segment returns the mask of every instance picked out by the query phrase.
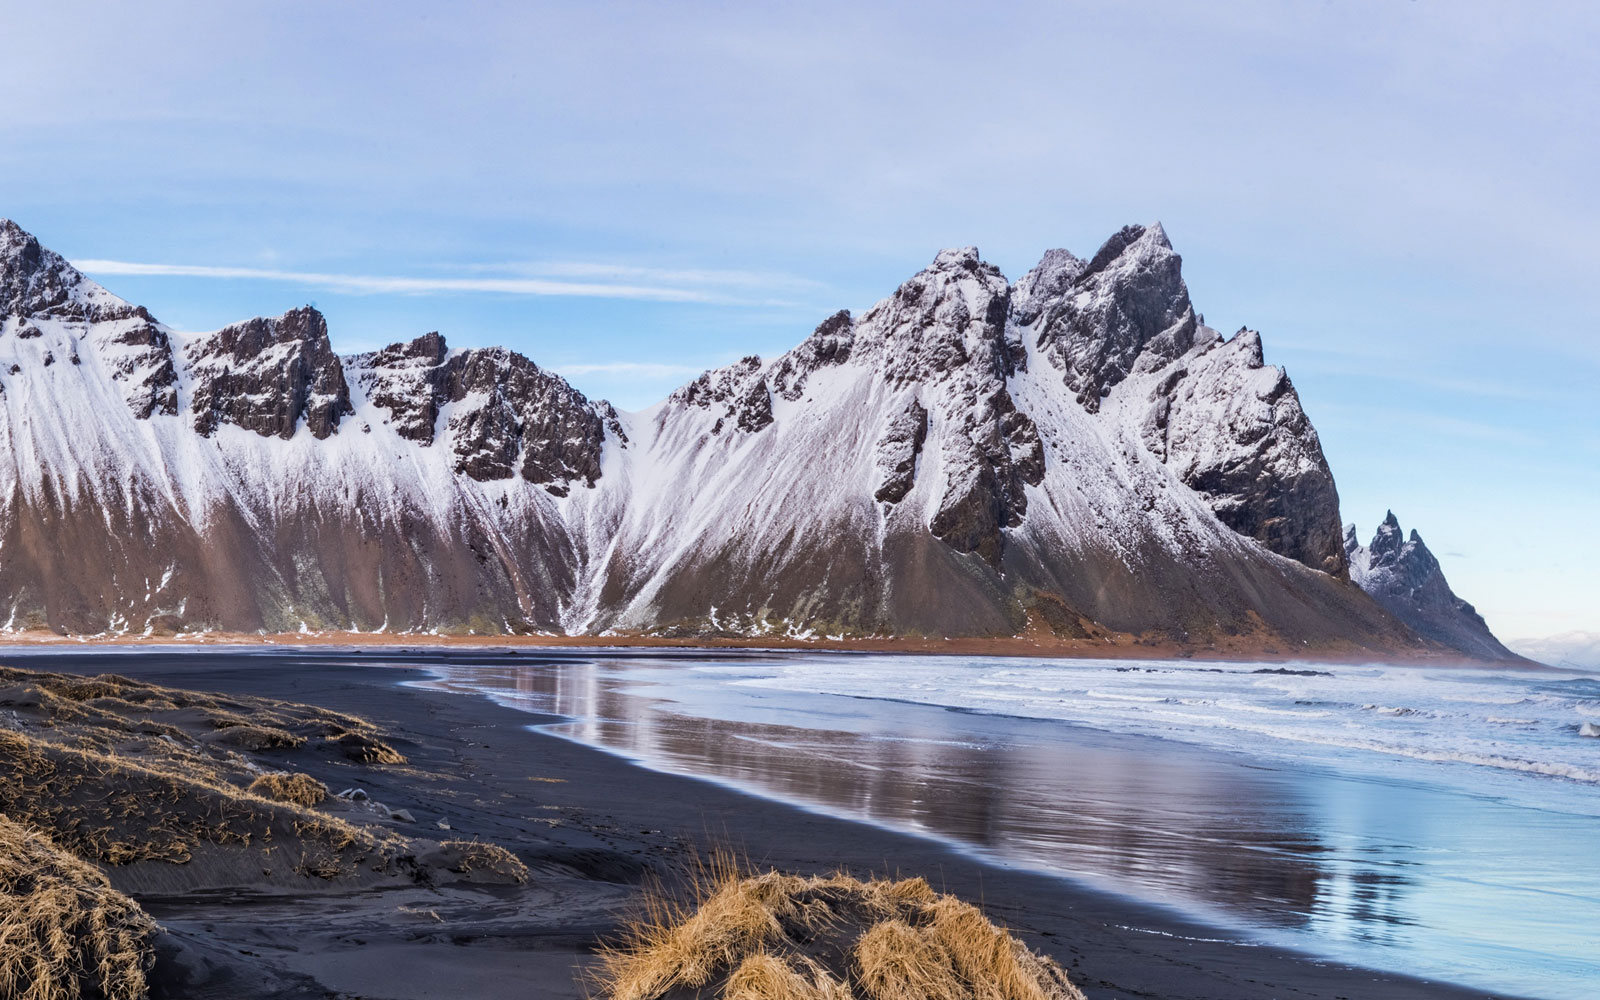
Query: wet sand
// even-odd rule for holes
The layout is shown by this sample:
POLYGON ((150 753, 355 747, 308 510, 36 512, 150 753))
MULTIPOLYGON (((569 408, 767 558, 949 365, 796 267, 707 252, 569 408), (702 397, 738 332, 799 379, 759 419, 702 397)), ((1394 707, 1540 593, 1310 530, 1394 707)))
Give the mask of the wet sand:
MULTIPOLYGON (((731 846, 755 863, 808 874, 836 869, 925 875, 935 886, 972 901, 1068 968, 1091 998, 1481 997, 1484 993, 1336 965, 1233 939, 1225 932, 1174 918, 1165 911, 1038 874, 977 861, 933 841, 808 812, 703 781, 645 770, 610 754, 526 728, 539 718, 477 698, 400 686, 423 672, 365 665, 394 653, 351 650, 261 654, 218 649, 192 653, 73 651, 14 658, 18 666, 93 674, 110 671, 163 684, 293 700, 365 716, 391 734, 414 766, 374 772, 366 790, 391 807, 409 809, 425 827, 448 821, 453 836, 491 840, 511 847, 534 870, 530 885, 371 888, 311 887, 298 895, 237 890, 138 896, 167 930, 156 972, 159 997, 583 997, 586 989, 573 975, 588 965, 596 941, 615 931, 644 881, 655 875, 669 879, 698 851, 731 846)), ((406 656, 414 662, 449 662, 456 653, 440 650, 406 656)), ((530 650, 506 654, 509 662, 536 654, 530 650)))

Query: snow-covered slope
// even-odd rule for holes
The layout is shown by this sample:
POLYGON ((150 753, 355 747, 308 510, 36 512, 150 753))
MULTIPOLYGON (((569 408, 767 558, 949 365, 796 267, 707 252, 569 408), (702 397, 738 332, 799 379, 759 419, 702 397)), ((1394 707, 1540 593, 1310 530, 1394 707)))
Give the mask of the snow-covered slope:
POLYGON ((323 317, 309 307, 199 335, 179 335, 87 279, 10 222, 0 226, 0 625, 92 632, 175 628, 425 630, 892 635, 1010 635, 1029 628, 1079 638, 1116 632, 1191 643, 1220 636, 1385 649, 1418 644, 1417 637, 1348 581, 1333 479, 1288 377, 1263 362, 1259 336, 1246 330, 1227 340, 1199 320, 1161 227, 1127 227, 1088 261, 1054 250, 1014 286, 972 248, 949 250, 860 317, 838 312, 783 357, 747 359, 703 375, 645 412, 619 413, 510 350, 451 350, 437 332, 354 358, 334 354, 323 317))
POLYGON ((1436 559, 1414 529, 1407 539, 1392 511, 1387 513, 1369 546, 1360 545, 1354 523, 1346 528, 1345 545, 1352 579, 1385 608, 1425 638, 1486 660, 1513 660, 1519 658, 1496 639, 1481 616, 1471 604, 1453 594, 1436 559))

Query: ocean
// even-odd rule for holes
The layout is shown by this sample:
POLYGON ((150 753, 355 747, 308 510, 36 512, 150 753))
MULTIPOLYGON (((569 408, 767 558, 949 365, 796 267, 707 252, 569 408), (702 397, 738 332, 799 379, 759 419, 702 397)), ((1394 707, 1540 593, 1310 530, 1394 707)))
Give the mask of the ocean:
POLYGON ((808 808, 934 837, 997 863, 1025 867, 1176 909, 1234 935, 1341 961, 1526 996, 1586 999, 1600 980, 1600 677, 1554 671, 1421 667, 839 654, 538 651, 521 664, 428 663, 437 687, 482 692, 508 705, 562 718, 541 728, 665 771, 693 775, 808 808))

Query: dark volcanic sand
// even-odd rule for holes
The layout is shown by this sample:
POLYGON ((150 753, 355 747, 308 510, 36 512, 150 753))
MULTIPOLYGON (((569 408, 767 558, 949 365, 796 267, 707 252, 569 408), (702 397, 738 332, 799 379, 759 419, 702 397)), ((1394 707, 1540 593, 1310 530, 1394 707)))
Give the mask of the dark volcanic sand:
MULTIPOLYGON (((538 718, 480 699, 399 686, 422 672, 365 666, 363 660, 449 661, 454 655, 492 663, 493 652, 264 652, 208 651, 66 652, 0 658, 17 666, 87 673, 113 672, 163 684, 300 701, 366 716, 389 733, 418 770, 445 776, 419 779, 410 769, 374 769, 363 785, 374 798, 416 814, 418 833, 496 841, 516 851, 534 872, 528 887, 453 885, 443 888, 309 889, 300 895, 231 892, 138 897, 168 931, 155 974, 156 996, 193 998, 348 997, 576 998, 587 995, 573 971, 590 963, 594 942, 615 929, 649 870, 671 876, 692 848, 731 846, 755 863, 805 873, 847 869, 925 875, 934 886, 981 904, 990 915, 1066 966, 1091 998, 1465 998, 1483 993, 1319 962, 1291 953, 1227 940, 1230 935, 1058 879, 981 863, 931 841, 799 810, 705 782, 648 771, 604 752, 526 729, 538 718), (442 816, 451 824, 447 835, 435 826, 442 816)), ((537 660, 531 649, 509 662, 537 660)))

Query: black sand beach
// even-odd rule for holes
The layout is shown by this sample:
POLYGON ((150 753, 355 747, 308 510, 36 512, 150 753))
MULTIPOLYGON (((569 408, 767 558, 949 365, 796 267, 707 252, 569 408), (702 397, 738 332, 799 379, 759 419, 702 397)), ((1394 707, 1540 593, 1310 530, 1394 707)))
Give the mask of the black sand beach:
MULTIPOLYGON (((807 812, 701 781, 652 772, 595 749, 527 729, 538 718, 481 699, 400 686, 422 672, 370 666, 377 660, 424 663, 471 655, 476 663, 498 655, 488 651, 364 652, 345 648, 257 653, 226 651, 55 652, 0 658, 0 664, 87 674, 110 672, 165 685, 291 700, 364 716, 390 734, 411 765, 361 775, 370 797, 414 814, 417 832, 491 841, 511 847, 533 871, 529 884, 363 887, 309 885, 303 893, 243 890, 165 893, 155 884, 130 890, 166 930, 155 974, 157 997, 567 998, 587 995, 575 973, 590 965, 596 941, 614 933, 644 883, 657 876, 669 881, 700 852, 728 846, 758 865, 809 874, 836 869, 925 875, 934 886, 981 904, 989 915, 1068 968, 1077 983, 1093 998, 1454 998, 1483 993, 1321 962, 1232 939, 1226 933, 1175 919, 1166 912, 1034 873, 981 863, 931 841, 807 812)), ((313 774, 335 787, 344 774, 313 774)))

